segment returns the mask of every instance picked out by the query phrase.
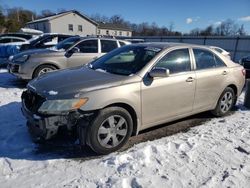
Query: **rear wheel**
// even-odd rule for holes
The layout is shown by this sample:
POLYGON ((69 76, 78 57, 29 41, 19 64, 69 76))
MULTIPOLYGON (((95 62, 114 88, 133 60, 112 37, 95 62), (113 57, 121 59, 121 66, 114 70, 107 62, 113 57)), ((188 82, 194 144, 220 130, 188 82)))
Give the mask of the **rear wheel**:
MULTIPOLYGON (((86 136, 87 138, 87 143, 96 153, 103 154, 107 154, 117 150, 121 148, 128 140, 132 133, 132 129, 133 123, 131 116, 128 111, 122 108, 118 107, 111 107, 101 110, 100 112, 93 120, 89 125, 86 136)), ((83 131, 78 131, 80 132, 79 137, 83 136, 84 137, 83 131)), ((82 140, 81 137, 80 140, 82 140)))
POLYGON ((42 65, 40 66, 34 71, 33 78, 35 78, 43 74, 56 70, 56 67, 51 65, 42 65))
POLYGON ((218 116, 223 116, 227 114, 233 107, 234 106, 236 101, 236 97, 235 93, 233 89, 229 87, 227 87, 223 92, 220 97, 217 103, 217 105, 216 107, 212 112, 214 115, 220 117, 218 116))

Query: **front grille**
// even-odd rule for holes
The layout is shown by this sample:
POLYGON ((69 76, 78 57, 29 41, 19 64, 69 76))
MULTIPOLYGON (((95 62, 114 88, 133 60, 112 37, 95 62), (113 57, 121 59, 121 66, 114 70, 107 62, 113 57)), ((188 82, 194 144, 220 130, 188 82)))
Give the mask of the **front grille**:
POLYGON ((34 113, 38 113, 38 110, 43 103, 46 99, 43 97, 39 95, 32 91, 28 90, 27 90, 25 91, 24 91, 22 95, 22 99, 26 108, 31 112, 34 113))
POLYGON ((13 64, 15 65, 11 65, 11 71, 14 73, 18 73, 19 71, 19 65, 13 64))

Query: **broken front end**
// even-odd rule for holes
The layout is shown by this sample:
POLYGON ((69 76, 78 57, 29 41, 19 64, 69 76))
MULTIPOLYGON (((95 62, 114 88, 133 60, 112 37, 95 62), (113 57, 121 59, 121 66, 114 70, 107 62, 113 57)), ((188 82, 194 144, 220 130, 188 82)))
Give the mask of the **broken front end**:
POLYGON ((79 107, 85 103, 86 103, 87 99, 80 99, 58 100, 48 100, 44 97, 31 90, 25 90, 22 95, 22 114, 26 117, 27 121, 27 125, 32 136, 35 141, 38 141, 42 139, 47 140, 56 135, 60 127, 64 127, 69 131, 73 131, 77 124, 80 119, 90 114, 84 114, 80 112, 79 107))

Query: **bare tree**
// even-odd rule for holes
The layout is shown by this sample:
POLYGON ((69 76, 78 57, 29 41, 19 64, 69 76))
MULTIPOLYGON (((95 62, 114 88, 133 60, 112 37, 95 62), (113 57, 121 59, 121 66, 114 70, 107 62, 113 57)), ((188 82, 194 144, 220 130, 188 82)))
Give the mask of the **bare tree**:
POLYGON ((44 10, 42 10, 40 16, 39 14, 40 19, 42 17, 46 17, 51 16, 56 14, 50 10, 46 9, 44 10))
POLYGON ((216 27, 215 28, 211 25, 206 28, 203 30, 201 30, 197 28, 190 31, 189 35, 198 36, 198 35, 207 36, 228 36, 245 35, 246 33, 244 27, 244 25, 239 26, 239 25, 232 20, 231 19, 227 19, 229 20, 224 21, 216 27))
POLYGON ((244 24, 242 24, 238 30, 237 34, 238 32, 238 35, 242 36, 246 35, 246 32, 244 28, 244 24))
POLYGON ((210 36, 214 35, 213 28, 213 26, 209 25, 211 26, 209 26, 200 32, 200 35, 205 36, 210 36))
POLYGON ((189 32, 190 37, 191 36, 197 36, 201 35, 201 32, 199 28, 196 28, 192 30, 189 32))
POLYGON ((168 28, 169 32, 172 32, 174 29, 174 22, 171 21, 168 28))
POLYGON ((0 33, 4 33, 6 30, 7 29, 5 25, 5 16, 4 16, 2 7, 0 5, 0 33))
POLYGON ((106 23, 104 22, 108 23, 109 22, 109 18, 107 16, 103 16, 103 14, 101 17, 101 15, 97 13, 98 14, 94 14, 89 17, 97 22, 103 22, 106 23))

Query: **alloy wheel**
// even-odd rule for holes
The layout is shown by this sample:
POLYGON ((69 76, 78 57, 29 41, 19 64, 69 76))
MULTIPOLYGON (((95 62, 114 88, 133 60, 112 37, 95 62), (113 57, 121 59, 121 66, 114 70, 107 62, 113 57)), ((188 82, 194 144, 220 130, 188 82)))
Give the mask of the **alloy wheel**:
POLYGON ((53 69, 49 67, 46 67, 42 69, 39 71, 38 77, 39 76, 46 73, 53 71, 53 69))
POLYGON ((230 110, 231 106, 232 108, 233 100, 233 94, 230 92, 226 92, 221 99, 220 104, 220 108, 223 113, 225 113, 230 110))
POLYGON ((102 146, 106 148, 112 148, 117 146, 123 141, 126 136, 128 132, 128 125, 126 119, 119 115, 113 115, 111 116, 110 116, 102 122, 101 126, 99 127, 98 134, 98 141, 100 144, 102 146))

